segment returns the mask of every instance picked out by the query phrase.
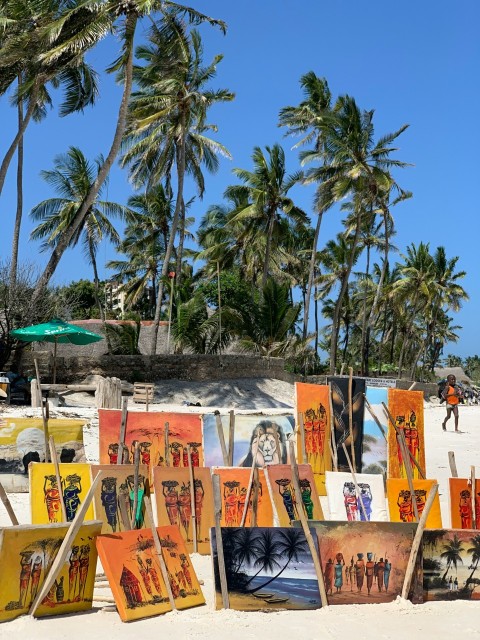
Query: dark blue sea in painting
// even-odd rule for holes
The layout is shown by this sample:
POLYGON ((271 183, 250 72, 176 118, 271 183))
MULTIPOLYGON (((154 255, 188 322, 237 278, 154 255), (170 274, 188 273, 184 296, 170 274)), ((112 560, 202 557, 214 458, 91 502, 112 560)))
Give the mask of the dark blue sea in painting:
MULTIPOLYGON (((289 602, 296 605, 300 608, 310 608, 315 609, 321 606, 318 584, 317 580, 311 579, 282 578, 281 576, 256 593, 264 593, 273 594, 277 598, 289 598, 289 602)), ((249 586, 250 589, 259 587, 268 581, 267 577, 263 576, 254 578, 249 586)))

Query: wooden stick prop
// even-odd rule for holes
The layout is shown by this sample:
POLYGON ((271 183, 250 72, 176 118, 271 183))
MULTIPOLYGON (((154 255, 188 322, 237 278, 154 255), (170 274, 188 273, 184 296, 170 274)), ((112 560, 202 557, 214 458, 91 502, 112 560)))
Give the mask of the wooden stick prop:
POLYGON ((221 527, 222 503, 220 487, 220 476, 213 473, 212 478, 215 513, 215 534, 217 553, 217 558, 220 580, 223 608, 230 609, 225 566, 223 547, 223 542, 221 532, 221 527))
MULTIPOLYGON (((150 390, 148 386, 146 388, 146 412, 150 411, 149 410, 149 396, 150 390)), ((151 395, 153 396, 153 394, 151 395)), ((152 398, 153 401, 153 397, 152 398)))
POLYGON ((340 370, 340 374, 338 375, 342 376, 345 368, 345 362, 342 362, 341 368, 340 370))
POLYGON ((218 436, 222 452, 224 466, 228 466, 229 462, 229 458, 226 446, 223 428, 220 413, 217 409, 215 412, 215 416, 218 436))
POLYGON ((18 525, 19 523, 15 513, 9 499, 7 494, 2 484, 0 482, 0 498, 3 503, 10 518, 12 525, 18 525))
POLYGON ((417 383, 416 381, 414 382, 413 382, 411 386, 410 386, 408 390, 410 391, 413 390, 417 383))
POLYGON ((414 572, 416 561, 427 519, 431 508, 438 490, 438 484, 434 484, 430 490, 422 515, 418 524, 414 539, 412 545, 402 590, 402 598, 407 599, 410 590, 414 572))
POLYGON ((45 455, 45 462, 49 462, 49 438, 48 421, 46 417, 41 388, 41 382, 38 363, 38 359, 34 358, 37 386, 39 397, 42 417, 43 429, 44 433, 45 455))
POLYGON ((295 456, 294 444, 291 440, 289 444, 290 450, 290 457, 292 473, 292 480, 294 485, 295 495, 300 497, 300 500, 303 508, 299 508, 298 511, 299 516, 302 526, 310 551, 313 560, 318 582, 322 608, 328 606, 328 601, 325 586, 324 578, 317 549, 310 531, 304 508, 303 502, 301 499, 301 491, 299 481, 298 468, 295 456))
POLYGON ((412 499, 412 504, 414 513, 415 521, 418 522, 419 520, 418 510, 416 500, 416 495, 414 490, 413 481, 412 465, 408 456, 408 451, 404 435, 402 431, 400 431, 398 439, 398 444, 400 445, 402 456, 404 462, 405 470, 407 475, 407 479, 412 499))
POLYGON ((53 436, 49 436, 49 442, 50 456, 52 461, 54 465, 57 484, 58 489, 60 497, 60 504, 61 508, 62 522, 68 522, 65 505, 63 498, 62 483, 59 466, 57 453, 53 436))
POLYGON ((99 471, 78 510, 73 521, 69 525, 68 529, 49 572, 46 576, 43 584, 36 596, 29 610, 29 615, 34 616, 38 607, 46 596, 60 573, 70 551, 74 540, 80 529, 84 521, 87 510, 93 498, 98 485, 106 473, 103 471, 99 471))
POLYGON ((300 435, 301 448, 302 462, 307 462, 306 447, 305 435, 304 416, 303 412, 298 412, 298 424, 300 435))
POLYGON ((356 469, 355 449, 354 444, 353 421, 353 368, 349 367, 348 397, 349 409, 349 431, 351 440, 350 445, 352 466, 356 469))
POLYGON ((350 470, 355 488, 355 490, 359 500, 361 508, 365 521, 368 521, 368 519, 365 507, 363 501, 360 489, 358 485, 355 472, 345 444, 346 443, 342 442, 342 447, 347 460, 348 465, 350 470))
POLYGON ((188 462, 190 485, 190 489, 192 521, 193 543, 193 550, 196 554, 198 550, 197 529, 197 524, 195 506, 195 482, 194 475, 191 452, 191 447, 192 446, 188 445, 188 462))
POLYGON ((169 422, 165 422, 164 441, 164 447, 165 463, 168 468, 170 465, 170 457, 169 436, 169 422))
POLYGON ((335 436, 335 428, 334 417, 332 396, 331 383, 328 384, 329 390, 328 396, 329 400, 330 422, 330 443, 332 455, 333 466, 335 471, 338 471, 338 457, 335 436))
POLYGON ((235 425, 235 414, 234 410, 230 410, 229 415, 229 436, 228 459, 228 466, 233 466, 234 441, 235 425))
POLYGON ((472 520, 472 528, 475 529, 477 528, 476 514, 475 491, 476 489, 475 466, 471 466, 471 474, 470 478, 471 486, 471 498, 472 520))
POLYGON ((122 409, 120 430, 119 441, 118 453, 117 460, 117 464, 123 464, 126 429, 128 413, 128 400, 125 396, 122 400, 122 409))
MULTIPOLYGON (((391 424, 395 430, 397 437, 397 441, 403 434, 403 430, 399 429, 395 423, 394 419, 387 406, 383 401, 382 404, 391 424)), ((411 452, 407 447, 407 456, 417 469, 422 479, 426 479, 426 473, 416 460, 411 452)), ((403 458, 403 452, 402 455, 403 458)))
POLYGON ((364 395, 364 400, 368 410, 370 413, 372 417, 382 434, 385 440, 388 442, 387 434, 386 434, 385 430, 379 420, 366 396, 366 394, 362 394, 364 395))
POLYGON ((133 529, 129 514, 129 509, 130 503, 128 494, 120 493, 117 498, 117 502, 119 509, 121 519, 123 524, 124 530, 129 530, 133 529))
POLYGON ((251 526, 256 528, 257 524, 258 503, 259 491, 259 474, 258 467, 254 467, 253 484, 253 488, 252 511, 252 515, 251 526))
POLYGON ((138 496, 139 477, 140 455, 140 443, 136 441, 134 452, 134 491, 132 513, 132 528, 138 528, 137 523, 138 496))
POLYGON ((253 460, 249 480, 243 512, 240 525, 243 528, 245 525, 246 518, 249 507, 250 500, 252 488, 254 480, 255 471, 256 465, 256 457, 253 458, 253 460))
POLYGON ((166 588, 170 604, 173 610, 177 609, 170 583, 167 569, 165 561, 163 557, 161 543, 158 532, 155 525, 151 503, 149 497, 145 497, 144 501, 152 535, 163 578, 166 588))
POLYGON ((448 455, 450 468, 452 477, 454 478, 458 478, 458 473, 456 465, 455 456, 454 452, 449 450, 448 455))

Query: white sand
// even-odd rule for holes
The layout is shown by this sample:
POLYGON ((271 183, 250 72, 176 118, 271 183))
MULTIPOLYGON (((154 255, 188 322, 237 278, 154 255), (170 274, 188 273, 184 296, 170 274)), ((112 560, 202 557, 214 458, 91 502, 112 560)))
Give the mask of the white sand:
MULTIPOLYGON (((480 603, 476 602, 442 602, 414 605, 401 599, 389 604, 334 606, 318 611, 282 612, 267 613, 257 612, 215 611, 213 603, 213 581, 210 557, 194 554, 193 561, 199 578, 205 580, 203 589, 207 602, 206 606, 126 624, 121 622, 115 611, 102 610, 101 603, 94 603, 94 611, 80 615, 43 619, 32 619, 26 616, 0 626, 0 638, 24 637, 39 640, 79 640, 103 638, 130 639, 134 633, 151 639, 159 634, 169 639, 194 638, 240 640, 258 639, 293 640, 352 638, 356 640, 413 640, 421 636, 425 639, 452 640, 461 636, 465 638, 480 638, 480 603)), ((449 421, 447 433, 442 432, 441 425, 445 412, 443 407, 425 403, 425 431, 427 458, 427 476, 439 480, 442 515, 445 527, 450 525, 447 490, 450 473, 447 451, 454 450, 459 477, 469 477, 471 464, 475 464, 480 477, 480 406, 460 407, 460 434, 453 433, 453 420, 449 421)), ((204 411, 208 400, 218 406, 251 409, 284 408, 293 405, 293 386, 283 382, 250 380, 231 383, 194 383, 169 382, 164 389, 163 400, 180 404, 182 400, 199 401, 204 405, 200 410, 181 407, 181 410, 204 411)), ((84 436, 88 461, 95 462, 98 456, 98 431, 95 410, 76 407, 56 409, 51 412, 52 417, 83 416, 88 420, 84 436)), ((29 523, 28 498, 27 494, 10 494, 11 500, 20 522, 29 523)), ((0 415, 39 415, 33 410, 1 407, 0 415)), ((9 524, 4 508, 0 506, 0 526, 9 524)), ((154 410, 178 410, 179 406, 162 404, 154 410)), ((96 594, 109 594, 109 589, 99 589, 96 594)))

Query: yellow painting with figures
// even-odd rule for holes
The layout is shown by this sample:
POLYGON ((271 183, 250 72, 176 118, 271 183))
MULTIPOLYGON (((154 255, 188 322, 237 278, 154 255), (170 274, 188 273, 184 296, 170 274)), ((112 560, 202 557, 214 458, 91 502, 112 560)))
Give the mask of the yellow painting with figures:
MULTIPOLYGON (((438 481, 429 479, 423 480, 413 480, 414 497, 413 500, 408 481, 404 479, 387 479, 387 497, 391 522, 416 522, 414 504, 416 504, 418 516, 420 518, 425 507, 431 487, 438 481)), ((427 529, 438 529, 442 527, 442 523, 439 496, 437 492, 427 519, 426 526, 427 529)))

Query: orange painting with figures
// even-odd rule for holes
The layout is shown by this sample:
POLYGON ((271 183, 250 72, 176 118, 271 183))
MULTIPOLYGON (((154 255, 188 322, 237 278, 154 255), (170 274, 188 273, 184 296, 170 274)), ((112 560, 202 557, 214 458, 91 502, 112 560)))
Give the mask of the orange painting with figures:
MULTIPOLYGON (((404 435, 407 448, 413 459, 425 470, 424 423, 424 397, 422 391, 414 391, 395 389, 388 389, 388 408, 397 427, 404 435)), ((401 451, 398 445, 396 431, 389 423, 388 436, 388 468, 387 472, 389 478, 406 478, 407 476, 401 451)), ((420 473, 412 461, 412 468, 413 478, 420 478, 420 473)))
MULTIPOLYGON (((240 527, 246 503, 246 499, 251 472, 250 468, 235 467, 231 468, 213 467, 212 472, 220 477, 220 489, 222 501, 222 512, 221 527, 240 527)), ((254 482, 247 507, 247 513, 244 526, 250 527, 252 523, 252 513, 255 495, 257 499, 257 519, 256 526, 265 527, 273 526, 273 510, 263 469, 258 469, 258 483, 256 491, 254 482)))
POLYGON ((329 446, 331 426, 329 399, 329 386, 296 382, 295 387, 296 419, 299 426, 301 413, 303 417, 304 437, 298 429, 297 449, 299 462, 308 463, 312 467, 316 488, 319 495, 326 495, 325 480, 325 471, 332 469, 331 451, 329 446))
MULTIPOLYGON (((406 522, 408 523, 416 521, 412 497, 407 479, 387 479, 387 497, 391 522, 406 522)), ((430 491, 433 485, 437 483, 437 480, 427 479, 425 480, 413 480, 413 486, 417 508, 418 516, 420 519, 430 491)), ((426 526, 427 529, 442 528, 442 522, 438 492, 434 500, 427 519, 426 526)))
POLYGON ((480 479, 475 479, 475 494, 474 498, 476 527, 473 526, 472 491, 471 479, 453 478, 449 478, 449 493, 451 520, 451 525, 452 529, 480 529, 480 479))

